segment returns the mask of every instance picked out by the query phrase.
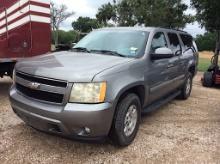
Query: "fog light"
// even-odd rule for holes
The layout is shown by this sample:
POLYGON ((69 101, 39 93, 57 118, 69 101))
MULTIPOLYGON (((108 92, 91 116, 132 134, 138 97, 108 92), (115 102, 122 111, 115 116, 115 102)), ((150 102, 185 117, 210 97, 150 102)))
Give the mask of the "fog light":
POLYGON ((88 134, 92 133, 91 132, 91 130, 87 127, 85 127, 85 132, 88 134))
POLYGON ((79 130, 77 133, 78 136, 88 136, 91 132, 90 128, 86 127, 84 127, 80 129, 79 130))

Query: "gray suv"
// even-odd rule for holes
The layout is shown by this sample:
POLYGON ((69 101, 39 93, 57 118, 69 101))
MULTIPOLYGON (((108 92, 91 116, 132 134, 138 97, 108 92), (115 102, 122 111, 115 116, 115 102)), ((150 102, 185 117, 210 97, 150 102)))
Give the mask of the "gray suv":
POLYGON ((162 105, 177 97, 183 99, 187 99, 190 95, 192 87, 192 80, 197 71, 197 48, 192 37, 188 33, 181 31, 159 28, 119 27, 117 28, 106 28, 93 31, 76 44, 71 51, 65 52, 58 52, 28 59, 17 63, 14 72, 14 83, 10 91, 10 99, 11 105, 15 113, 25 122, 30 126, 41 131, 68 137, 87 140, 94 140, 107 136, 116 144, 122 146, 127 146, 133 141, 137 133, 142 113, 147 113, 159 108, 162 105))

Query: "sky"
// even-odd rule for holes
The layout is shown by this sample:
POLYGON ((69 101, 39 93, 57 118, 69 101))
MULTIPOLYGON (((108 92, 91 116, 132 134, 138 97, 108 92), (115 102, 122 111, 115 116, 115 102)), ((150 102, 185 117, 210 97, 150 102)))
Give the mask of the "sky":
MULTIPOLYGON (((68 8, 69 11, 73 11, 75 13, 72 17, 68 19, 61 25, 61 29, 65 30, 69 30, 72 29, 71 24, 74 21, 80 16, 84 17, 88 17, 95 18, 96 12, 97 14, 98 9, 101 5, 106 3, 108 2, 112 2, 112 0, 50 0, 59 5, 61 4, 65 4, 68 8)), ((195 37, 195 36, 199 34, 203 34, 205 31, 203 28, 202 30, 200 26, 197 22, 192 24, 187 24, 184 30, 188 32, 195 37)), ((190 8, 185 12, 188 14, 195 14, 195 10, 194 10, 190 8)), ((186 4, 190 5, 190 0, 184 0, 186 4)))

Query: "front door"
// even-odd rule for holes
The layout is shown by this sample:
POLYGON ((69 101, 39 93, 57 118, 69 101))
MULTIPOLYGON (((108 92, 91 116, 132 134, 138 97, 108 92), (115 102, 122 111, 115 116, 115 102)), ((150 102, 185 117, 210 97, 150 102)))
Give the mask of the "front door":
MULTIPOLYGON (((167 94, 169 90, 169 69, 167 69, 169 64, 170 59, 161 59, 159 60, 151 60, 149 64, 149 66, 145 73, 146 79, 148 84, 147 84, 149 88, 148 104, 152 103, 157 100, 161 98, 167 94)), ((168 47, 167 41, 164 33, 162 32, 157 32, 154 36, 152 40, 150 54, 155 52, 155 51, 157 48, 168 47)))

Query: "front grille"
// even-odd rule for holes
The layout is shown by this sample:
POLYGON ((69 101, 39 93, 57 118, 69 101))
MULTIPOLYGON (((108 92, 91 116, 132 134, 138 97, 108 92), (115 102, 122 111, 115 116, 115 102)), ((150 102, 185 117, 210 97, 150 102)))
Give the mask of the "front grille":
POLYGON ((52 93, 47 92, 38 90, 33 90, 23 86, 17 83, 16 82, 16 87, 18 91, 27 96, 32 98, 44 101, 52 102, 57 103, 62 103, 63 101, 63 96, 62 94, 52 93))
POLYGON ((17 76, 21 78, 29 81, 34 82, 45 84, 53 86, 62 87, 67 87, 67 83, 65 82, 54 80, 42 78, 36 77, 21 73, 17 72, 16 75, 17 76))
POLYGON ((29 75, 24 73, 16 72, 16 90, 25 96, 36 99, 37 100, 44 101, 52 103, 59 103, 59 104, 63 103, 66 90, 67 86, 68 86, 67 82, 50 79, 43 78, 29 75), (30 87, 30 83, 31 85, 33 83, 38 83, 39 85, 40 86, 34 89, 30 87))

